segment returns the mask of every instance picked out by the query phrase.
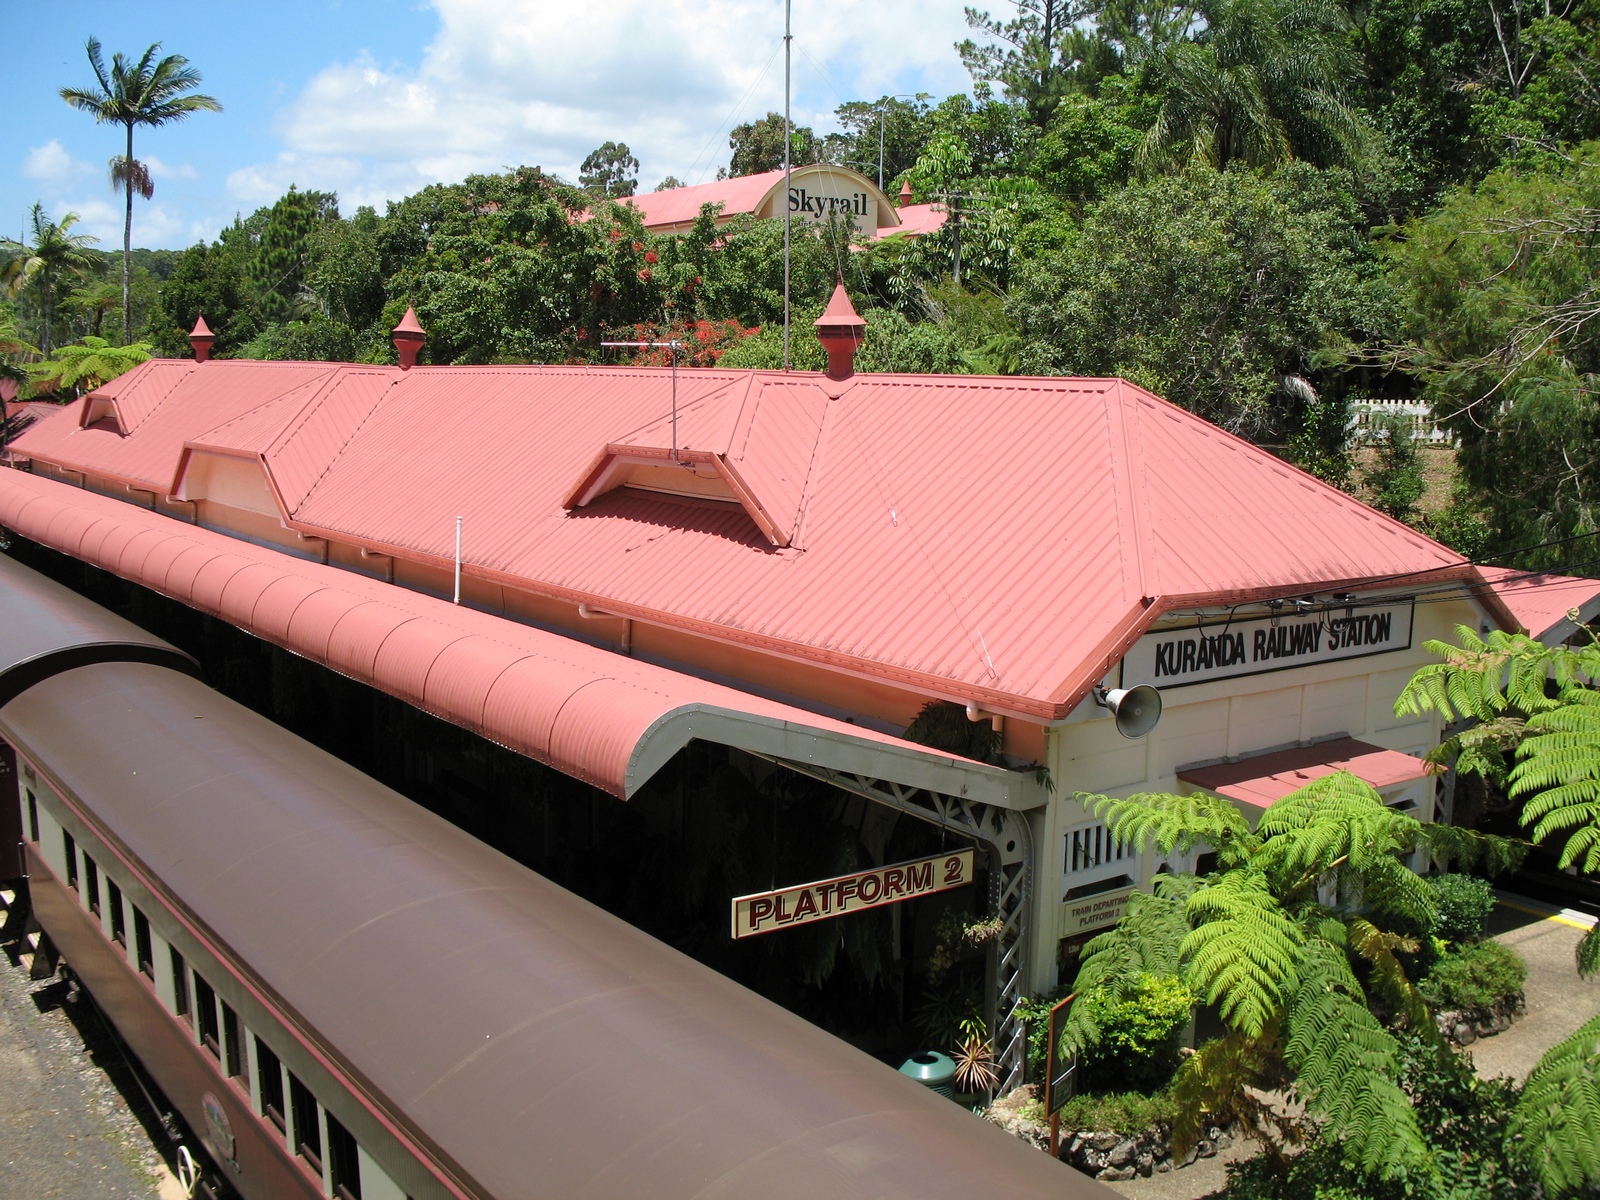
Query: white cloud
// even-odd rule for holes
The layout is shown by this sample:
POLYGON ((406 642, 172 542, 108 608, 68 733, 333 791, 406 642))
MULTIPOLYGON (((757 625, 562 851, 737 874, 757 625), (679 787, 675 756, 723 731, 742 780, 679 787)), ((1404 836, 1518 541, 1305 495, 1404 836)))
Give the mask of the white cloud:
POLYGON ((199 179, 199 172, 190 164, 169 164, 154 155, 145 155, 141 157, 153 178, 160 180, 176 180, 193 181, 199 179))
MULTIPOLYGON (((105 251, 121 251, 125 211, 122 199, 118 196, 110 200, 93 198, 47 206, 52 210, 52 219, 59 221, 67 212, 78 213, 79 221, 73 232, 89 234, 99 239, 98 249, 105 251)), ((132 242, 135 247, 154 246, 182 246, 194 240, 190 221, 158 201, 146 202, 136 196, 133 215, 132 242)))
MULTIPOLYGON (((385 68, 366 55, 318 73, 279 118, 285 148, 276 159, 233 171, 227 182, 239 200, 257 204, 277 198, 289 184, 338 190, 345 207, 397 198, 430 182, 458 180, 468 173, 534 163, 572 179, 586 153, 606 139, 626 142, 641 161, 640 183, 645 189, 670 172, 690 183, 707 179, 727 160, 727 126, 783 107, 782 4, 779 0, 617 0, 575 5, 566 0, 432 0, 442 25, 415 70, 385 68)), ((959 5, 898 0, 835 7, 803 0, 795 5, 795 120, 827 128, 833 107, 845 101, 919 89, 941 94, 967 86, 952 44, 966 32, 959 5)))
POLYGON ((52 139, 43 145, 31 148, 26 156, 21 172, 24 177, 55 183, 63 183, 93 172, 91 165, 74 158, 57 139, 52 139))

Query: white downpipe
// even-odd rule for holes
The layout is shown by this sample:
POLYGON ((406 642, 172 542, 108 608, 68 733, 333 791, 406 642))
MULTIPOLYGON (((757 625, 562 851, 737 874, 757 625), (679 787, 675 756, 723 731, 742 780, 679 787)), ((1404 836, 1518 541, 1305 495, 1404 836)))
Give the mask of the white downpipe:
POLYGON ((463 517, 458 515, 456 519, 455 536, 454 577, 454 596, 453 603, 459 605, 461 601, 462 542, 462 527, 463 517))

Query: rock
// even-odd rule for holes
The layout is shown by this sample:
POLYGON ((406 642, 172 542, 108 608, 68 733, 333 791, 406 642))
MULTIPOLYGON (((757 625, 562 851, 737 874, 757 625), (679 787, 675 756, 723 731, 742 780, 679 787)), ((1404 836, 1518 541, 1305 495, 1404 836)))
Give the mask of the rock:
POLYGON ((1201 1139, 1196 1146, 1196 1150, 1199 1156, 1207 1158, 1214 1157, 1216 1153, 1216 1148, 1214 1144, 1207 1139, 1201 1139))
POLYGON ((1130 1138, 1125 1138, 1116 1144, 1109 1157, 1109 1164, 1116 1167, 1123 1167, 1133 1161, 1137 1153, 1137 1146, 1134 1140, 1130 1138))
POLYGON ((1169 1172, 1173 1169, 1173 1165, 1170 1159, 1164 1157, 1156 1162, 1154 1170, 1158 1173, 1165 1173, 1169 1172))
POLYGON ((1094 1178, 1105 1181, 1121 1181, 1134 1178, 1136 1171, 1130 1167, 1108 1167, 1097 1174, 1094 1178))
POLYGON ((1122 1138, 1116 1132, 1103 1131, 1094 1133, 1091 1143, 1094 1149, 1102 1151, 1110 1151, 1117 1147, 1122 1138))
POLYGON ((1150 1178, 1154 1168, 1154 1156, 1146 1151, 1138 1155, 1135 1160, 1134 1165, 1137 1172, 1141 1177, 1150 1178))
POLYGON ((1085 1144, 1082 1133, 1072 1131, 1070 1135, 1070 1144, 1064 1136, 1061 1143, 1066 1147, 1064 1152, 1065 1156, 1070 1157, 1077 1156, 1085 1144))
POLYGON ((1463 1020, 1455 1025, 1453 1031, 1453 1040, 1463 1046, 1471 1045, 1478 1039, 1471 1025, 1463 1020))
POLYGON ((1190 1148, 1182 1160, 1181 1166, 1188 1166, 1195 1162, 1199 1152, 1198 1146, 1190 1148))
POLYGON ((1219 1151, 1227 1148, 1232 1145, 1233 1139, 1232 1135, 1226 1131, 1220 1131, 1213 1140, 1219 1151))

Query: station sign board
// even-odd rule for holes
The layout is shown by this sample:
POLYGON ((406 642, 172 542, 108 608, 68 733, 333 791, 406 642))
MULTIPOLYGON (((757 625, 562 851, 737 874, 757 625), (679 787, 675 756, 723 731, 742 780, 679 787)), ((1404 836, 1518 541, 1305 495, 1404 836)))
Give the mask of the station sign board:
POLYGON ((1122 662, 1121 686, 1127 689, 1144 683, 1162 689, 1410 649, 1415 602, 1409 599, 1392 604, 1349 608, 1336 607, 1241 621, 1216 621, 1160 630, 1145 635, 1129 649, 1122 662))
POLYGON ((739 939, 891 904, 968 885, 973 881, 974 850, 969 848, 792 887, 738 897, 732 901, 732 937, 739 939))

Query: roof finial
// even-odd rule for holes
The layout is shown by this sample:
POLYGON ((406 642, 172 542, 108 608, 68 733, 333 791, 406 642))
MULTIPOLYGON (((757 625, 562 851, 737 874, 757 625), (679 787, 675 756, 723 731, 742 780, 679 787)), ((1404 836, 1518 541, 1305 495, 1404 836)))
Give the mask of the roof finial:
POLYGON ((417 357, 425 342, 425 332, 418 319, 413 306, 408 303, 408 309, 392 332, 392 339, 398 353, 401 370, 408 370, 416 364, 417 357))
POLYGON ((903 182, 902 187, 898 196, 897 207, 902 208, 909 206, 912 202, 913 198, 913 193, 908 176, 903 182))
POLYGON ((195 361, 200 364, 208 361, 215 337, 205 322, 202 311, 197 313, 197 319, 189 338, 194 353, 195 361))
POLYGON ((850 378, 854 373, 853 357, 863 341, 866 323, 855 310, 843 283, 841 270, 836 285, 825 312, 815 323, 820 341, 828 354, 827 377, 836 381, 850 378))

